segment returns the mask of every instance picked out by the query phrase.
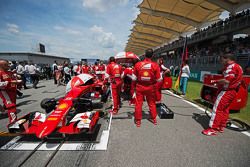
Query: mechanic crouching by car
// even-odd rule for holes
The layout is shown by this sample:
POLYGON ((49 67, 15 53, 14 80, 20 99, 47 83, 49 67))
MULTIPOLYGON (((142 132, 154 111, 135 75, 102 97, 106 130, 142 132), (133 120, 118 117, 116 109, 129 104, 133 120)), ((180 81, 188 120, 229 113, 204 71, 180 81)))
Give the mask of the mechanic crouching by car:
POLYGON ((103 82, 107 82, 107 79, 110 83, 111 89, 111 94, 113 103, 113 107, 111 112, 114 114, 117 114, 119 109, 120 106, 121 108, 120 98, 122 82, 121 73, 122 75, 122 69, 121 65, 117 64, 114 57, 110 57, 109 59, 109 63, 106 70, 105 77, 105 81, 103 82))
POLYGON ((4 109, 7 109, 9 119, 9 123, 10 123, 14 122, 17 118, 16 111, 16 100, 17 92, 16 94, 17 88, 17 84, 22 82, 20 81, 22 80, 16 80, 14 76, 13 72, 9 71, 9 64, 7 60, 0 60, 0 96, 3 106, 4 104, 4 109))
POLYGON ((162 78, 160 74, 160 69, 159 65, 151 60, 153 56, 153 50, 148 48, 145 52, 145 59, 142 61, 135 64, 134 72, 133 74, 133 78, 136 82, 136 94, 135 115, 135 123, 137 127, 140 127, 141 123, 142 115, 142 108, 144 96, 145 96, 148 104, 151 116, 151 119, 149 119, 153 124, 157 125, 157 121, 156 118, 157 114, 156 107, 156 84, 162 80, 162 78))
POLYGON ((202 131, 203 134, 208 136, 215 135, 219 132, 221 133, 224 132, 229 115, 229 107, 231 103, 232 103, 236 96, 243 78, 243 71, 241 67, 241 66, 234 62, 234 58, 233 54, 229 53, 222 55, 221 59, 221 63, 224 65, 223 74, 224 78, 223 79, 215 80, 210 81, 215 84, 216 84, 219 89, 220 93, 218 95, 213 107, 212 115, 209 124, 209 128, 202 131))
POLYGON ((123 90, 125 93, 129 93, 126 91, 128 91, 127 87, 130 87, 129 92, 130 96, 129 98, 130 100, 129 105, 135 105, 135 81, 133 81, 133 67, 134 66, 130 67, 125 66, 125 68, 123 72, 121 78, 122 76, 123 82, 123 90))

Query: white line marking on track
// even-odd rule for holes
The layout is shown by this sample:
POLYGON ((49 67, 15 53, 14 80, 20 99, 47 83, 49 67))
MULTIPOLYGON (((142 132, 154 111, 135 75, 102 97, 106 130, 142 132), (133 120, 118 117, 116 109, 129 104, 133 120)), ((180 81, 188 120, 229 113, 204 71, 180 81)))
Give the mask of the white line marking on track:
POLYGON ((100 143, 95 144, 91 150, 103 150, 103 151, 107 150, 109 138, 110 132, 109 130, 104 130, 106 131, 103 131, 100 141, 100 143))
POLYGON ((30 150, 34 150, 40 143, 41 142, 16 142, 17 145, 14 147, 7 149, 10 150, 26 150, 26 151, 30 150))
POLYGON ((13 148, 17 143, 18 140, 21 139, 21 136, 17 136, 14 138, 6 144, 5 145, 1 147, 1 150, 5 150, 13 148))
POLYGON ((57 147, 61 144, 59 143, 44 143, 38 148, 39 152, 41 150, 45 151, 44 150, 52 151, 57 149, 57 147))
MULTIPOLYGON (((202 111, 205 113, 206 110, 203 108, 191 102, 184 99, 180 96, 175 94, 172 92, 168 90, 164 90, 174 96, 179 98, 185 102, 189 104, 202 111)), ((244 132, 240 132, 248 136, 249 137, 250 137, 250 133, 245 131, 244 132)), ((231 126, 235 128, 237 128, 239 127, 233 124, 231 126)), ((209 112, 206 113, 210 116, 211 116, 211 113, 209 112)))
POLYGON ((113 115, 111 112, 110 116, 108 128, 108 130, 104 130, 101 137, 100 141, 101 142, 96 144, 92 147, 95 148, 95 150, 107 150, 109 139, 110 132, 111 128, 111 124, 113 115))
MULTIPOLYGON (((106 151, 108 146, 110 132, 111 128, 111 124, 113 115, 111 114, 110 116, 108 128, 107 130, 103 130, 101 135, 100 142, 98 143, 90 143, 78 142, 68 143, 64 143, 59 150, 69 150, 67 151, 74 150, 79 150, 90 151, 88 150, 97 151, 106 151)), ((14 138, 5 145, 0 148, 0 150, 33 150, 42 142, 26 142, 22 141, 18 142, 19 139, 21 139, 21 136, 18 136, 14 138)), ((51 151, 56 150, 60 143, 47 143, 47 142, 43 144, 37 149, 40 151, 51 151)))
POLYGON ((165 91, 178 98, 183 99, 181 96, 177 95, 172 92, 168 90, 165 90, 165 91))

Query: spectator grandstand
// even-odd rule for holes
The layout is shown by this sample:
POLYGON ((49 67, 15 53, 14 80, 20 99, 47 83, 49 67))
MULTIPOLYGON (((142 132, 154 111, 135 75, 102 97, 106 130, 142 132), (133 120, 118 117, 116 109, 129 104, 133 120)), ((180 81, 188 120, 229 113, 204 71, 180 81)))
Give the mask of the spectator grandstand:
MULTIPOLYGON (((221 20, 201 30, 196 32, 189 37, 187 37, 188 50, 189 54, 189 60, 191 69, 198 71, 203 71, 218 72, 221 67, 219 62, 221 53, 232 52, 236 56, 236 60, 242 67, 246 67, 250 59, 250 38, 249 36, 234 38, 240 35, 236 34, 249 34, 250 16, 249 9, 248 9, 233 16, 232 15, 224 20, 221 20)), ((175 66, 181 64, 181 57, 182 49, 185 38, 181 37, 179 39, 171 43, 159 48, 155 50, 156 54, 156 58, 164 58, 165 62, 168 67, 172 65, 175 66)))

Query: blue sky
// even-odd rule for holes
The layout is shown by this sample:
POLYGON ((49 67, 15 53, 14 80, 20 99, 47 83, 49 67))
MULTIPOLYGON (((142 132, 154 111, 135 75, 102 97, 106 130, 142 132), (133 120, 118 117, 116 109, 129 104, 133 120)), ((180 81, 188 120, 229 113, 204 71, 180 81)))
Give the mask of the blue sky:
POLYGON ((124 49, 126 43, 132 27, 132 22, 138 13, 137 5, 142 1, 140 0, 0 0, 0 51, 36 51, 38 43, 43 43, 46 47, 46 52, 50 54, 69 57, 78 60, 82 58, 95 58, 106 59, 111 56, 113 56, 124 49))

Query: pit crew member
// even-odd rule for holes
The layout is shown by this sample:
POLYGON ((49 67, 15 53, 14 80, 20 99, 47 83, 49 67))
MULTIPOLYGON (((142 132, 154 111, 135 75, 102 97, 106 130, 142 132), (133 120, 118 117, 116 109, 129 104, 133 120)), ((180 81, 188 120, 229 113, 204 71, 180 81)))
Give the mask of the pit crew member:
POLYGON ((155 95, 156 93, 156 83, 161 81, 162 79, 161 75, 160 74, 160 69, 159 65, 151 60, 153 56, 153 50, 148 48, 145 52, 145 59, 142 61, 135 64, 135 66, 133 75, 133 79, 136 80, 136 94, 135 115, 135 123, 137 127, 140 127, 141 123, 142 115, 142 109, 143 99, 145 95, 148 104, 151 116, 151 117, 150 121, 154 123, 156 126, 157 122, 156 117, 157 116, 156 107, 155 101, 156 101, 155 95))
POLYGON ((108 79, 109 80, 111 88, 111 94, 113 103, 113 107, 111 111, 113 114, 117 114, 118 112, 119 107, 121 106, 120 99, 121 90, 122 82, 121 73, 122 75, 122 69, 121 65, 117 64, 114 57, 110 57, 108 66, 107 67, 105 75, 105 81, 106 83, 108 79))
POLYGON ((16 100, 17 92, 16 94, 17 88, 17 84, 22 82, 20 81, 22 80, 16 80, 14 76, 13 72, 9 71, 9 65, 8 61, 4 60, 0 60, 0 97, 4 106, 5 109, 7 109, 9 119, 9 123, 11 123, 17 120, 16 109, 16 100))
POLYGON ((229 107, 235 98, 243 78, 243 71, 240 65, 235 62, 233 54, 229 53, 222 55, 221 59, 221 63, 224 65, 223 74, 224 78, 219 80, 212 80, 211 82, 215 83, 218 87, 220 92, 218 95, 213 107, 212 115, 209 124, 209 128, 202 131, 203 134, 208 136, 215 135, 219 132, 223 132, 227 122, 229 115, 229 107))

